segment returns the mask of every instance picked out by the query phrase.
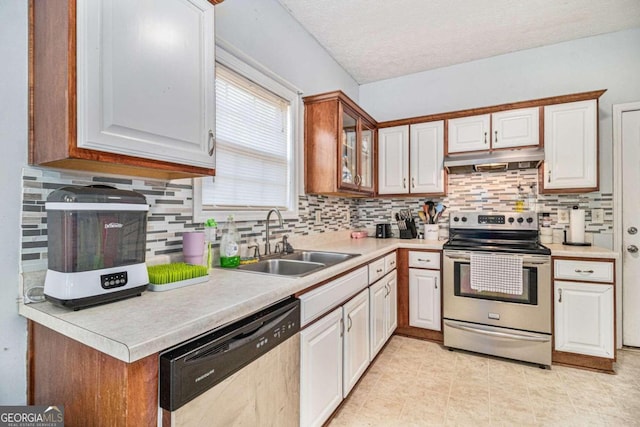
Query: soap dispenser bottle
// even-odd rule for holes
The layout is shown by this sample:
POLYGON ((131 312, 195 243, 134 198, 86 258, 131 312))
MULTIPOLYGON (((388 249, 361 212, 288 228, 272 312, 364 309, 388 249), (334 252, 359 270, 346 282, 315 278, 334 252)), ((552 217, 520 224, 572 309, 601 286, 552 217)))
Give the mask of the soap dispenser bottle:
POLYGON ((236 268, 240 263, 240 241, 239 234, 232 215, 230 214, 223 230, 220 246, 220 265, 224 268, 236 268))

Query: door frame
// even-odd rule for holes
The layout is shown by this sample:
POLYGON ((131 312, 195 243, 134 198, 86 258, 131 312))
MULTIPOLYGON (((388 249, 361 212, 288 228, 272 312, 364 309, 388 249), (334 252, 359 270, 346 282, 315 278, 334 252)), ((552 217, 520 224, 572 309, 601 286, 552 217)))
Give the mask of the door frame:
POLYGON ((622 116, 624 112, 638 110, 640 109, 640 101, 621 104, 615 104, 612 106, 613 132, 613 200, 614 210, 613 208, 614 235, 613 246, 614 250, 620 254, 619 260, 616 264, 616 272, 617 282, 621 284, 621 288, 616 291, 616 303, 617 307, 616 320, 618 327, 616 333, 617 344, 618 349, 622 347, 622 330, 624 327, 622 320, 622 312, 623 308, 622 299, 622 287, 624 287, 623 275, 624 249, 622 244, 623 240, 622 205, 622 139, 622 116))

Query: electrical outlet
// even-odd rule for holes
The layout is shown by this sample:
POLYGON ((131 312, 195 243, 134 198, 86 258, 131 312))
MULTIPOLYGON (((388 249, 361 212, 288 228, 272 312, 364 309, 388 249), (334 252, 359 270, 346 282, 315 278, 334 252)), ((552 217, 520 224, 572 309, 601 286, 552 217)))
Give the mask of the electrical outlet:
POLYGON ((592 209, 591 212, 591 217, 592 223, 597 224, 603 224, 604 222, 604 210, 600 208, 596 209, 592 209))
POLYGON ((558 209, 557 214, 558 212, 558 223, 561 224, 568 224, 569 222, 569 213, 568 209, 558 209))
POLYGON ((321 223, 322 220, 321 215, 321 210, 317 209, 315 213, 315 222, 317 223, 321 223))

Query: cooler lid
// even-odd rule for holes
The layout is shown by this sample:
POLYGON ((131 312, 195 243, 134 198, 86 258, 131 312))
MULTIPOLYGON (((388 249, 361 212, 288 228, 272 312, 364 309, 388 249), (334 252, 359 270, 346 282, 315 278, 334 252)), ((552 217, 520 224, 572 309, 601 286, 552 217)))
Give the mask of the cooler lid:
POLYGON ((47 209, 51 205, 82 203, 80 204, 96 204, 141 205, 148 206, 144 195, 134 191, 116 189, 116 188, 104 185, 91 185, 89 186, 69 186, 63 187, 52 192, 47 198, 47 209))

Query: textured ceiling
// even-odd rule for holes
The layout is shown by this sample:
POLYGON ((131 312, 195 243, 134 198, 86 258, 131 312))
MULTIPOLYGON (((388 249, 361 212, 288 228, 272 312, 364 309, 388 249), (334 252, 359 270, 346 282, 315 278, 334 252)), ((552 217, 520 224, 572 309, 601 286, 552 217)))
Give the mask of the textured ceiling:
POLYGON ((640 0, 279 0, 282 5, 303 25, 352 76, 360 84, 447 66, 502 54, 640 26, 640 0))

